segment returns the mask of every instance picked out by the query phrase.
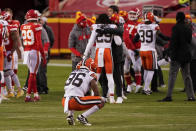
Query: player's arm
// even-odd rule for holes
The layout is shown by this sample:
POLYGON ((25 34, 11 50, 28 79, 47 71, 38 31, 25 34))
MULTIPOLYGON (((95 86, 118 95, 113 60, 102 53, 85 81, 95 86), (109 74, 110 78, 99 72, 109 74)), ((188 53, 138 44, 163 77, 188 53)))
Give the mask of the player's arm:
POLYGON ((22 56, 22 48, 21 50, 22 46, 22 45, 20 37, 18 32, 17 29, 13 31, 11 31, 11 35, 10 33, 11 37, 12 41, 13 39, 13 45, 12 54, 13 52, 14 51, 16 50, 19 58, 23 57, 22 56))
POLYGON ((92 31, 92 32, 89 40, 84 53, 84 57, 87 57, 91 49, 92 48, 95 41, 96 37, 97 34, 95 30, 92 31))
POLYGON ((97 84, 97 82, 95 79, 91 80, 90 85, 90 86, 94 93, 94 96, 100 96, 97 84))
POLYGON ((76 41, 77 37, 76 39, 74 32, 72 30, 69 35, 68 41, 68 45, 70 49, 73 54, 79 57, 82 55, 80 53, 77 49, 76 51, 75 44, 76 46, 76 41))

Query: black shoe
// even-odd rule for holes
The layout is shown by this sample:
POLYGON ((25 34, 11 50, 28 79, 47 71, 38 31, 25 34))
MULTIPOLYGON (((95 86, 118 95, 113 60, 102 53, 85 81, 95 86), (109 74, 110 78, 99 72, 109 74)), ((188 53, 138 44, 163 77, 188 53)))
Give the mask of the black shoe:
POLYGON ((187 101, 196 101, 195 98, 188 98, 187 101))
POLYGON ((69 125, 75 125, 75 122, 73 116, 68 116, 66 119, 69 125))
POLYGON ((86 126, 90 126, 93 125, 89 123, 87 119, 87 117, 86 119, 83 115, 79 115, 76 120, 82 124, 86 126))
POLYGON ((159 102, 171 102, 172 100, 172 98, 170 97, 165 97, 164 99, 160 100, 157 101, 159 102))
POLYGON ((152 91, 150 90, 142 90, 142 94, 148 95, 152 94, 152 91))

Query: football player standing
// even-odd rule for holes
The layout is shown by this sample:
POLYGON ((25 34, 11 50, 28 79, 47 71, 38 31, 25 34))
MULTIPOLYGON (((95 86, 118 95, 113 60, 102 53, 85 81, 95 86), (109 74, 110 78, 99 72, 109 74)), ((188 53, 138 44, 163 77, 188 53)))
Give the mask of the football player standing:
POLYGON ((21 29, 23 42, 24 48, 24 59, 23 63, 26 64, 30 72, 30 74, 28 82, 28 90, 26 94, 25 102, 38 101, 40 100, 37 90, 36 76, 41 59, 40 56, 40 52, 43 59, 43 66, 47 65, 46 64, 46 60, 42 44, 41 37, 42 26, 39 24, 38 23, 38 12, 32 9, 26 13, 25 18, 27 22, 26 24, 21 25, 21 29), (31 98, 31 91, 33 91, 34 95, 34 99, 31 98))

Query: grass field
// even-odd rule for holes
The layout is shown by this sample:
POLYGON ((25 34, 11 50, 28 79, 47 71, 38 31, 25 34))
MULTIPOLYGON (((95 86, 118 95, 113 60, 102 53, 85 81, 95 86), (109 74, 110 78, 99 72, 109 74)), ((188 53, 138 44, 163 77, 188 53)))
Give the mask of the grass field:
MULTIPOLYGON (((141 94, 128 94, 128 99, 122 104, 106 104, 104 108, 91 116, 87 119, 93 124, 91 127, 85 127, 77 123, 75 127, 68 126, 65 120, 65 115, 63 112, 63 108, 61 105, 61 100, 63 96, 64 92, 64 84, 65 80, 68 76, 71 70, 71 67, 66 67, 48 66, 48 85, 50 89, 48 95, 41 95, 41 101, 34 103, 24 103, 24 97, 19 99, 13 98, 9 101, 4 101, 0 106, 0 130, 5 131, 11 130, 18 131, 56 131, 60 130, 71 131, 137 131, 196 131, 196 102, 190 102, 184 101, 186 98, 186 94, 178 91, 183 90, 183 82, 180 74, 178 76, 173 96, 173 102, 168 102, 162 103, 156 101, 165 97, 167 88, 161 88, 159 93, 154 93, 150 96, 146 96, 141 94)), ((20 64, 18 72, 22 86, 24 83, 26 78, 27 70, 26 66, 20 64)), ((168 71, 164 71, 164 77, 167 84, 168 77, 168 71)), ((50 63, 63 63, 65 62, 61 61, 55 60, 50 63)), ((76 112, 75 117, 80 113, 82 112, 76 112)), ((69 61, 65 63, 71 63, 69 61)))

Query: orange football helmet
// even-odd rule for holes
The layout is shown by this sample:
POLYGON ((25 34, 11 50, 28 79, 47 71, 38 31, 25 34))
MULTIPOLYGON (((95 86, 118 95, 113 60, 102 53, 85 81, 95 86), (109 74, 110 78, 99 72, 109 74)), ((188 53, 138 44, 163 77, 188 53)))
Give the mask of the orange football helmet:
POLYGON ((154 22, 155 21, 154 14, 152 12, 148 12, 144 14, 144 20, 145 22, 148 21, 154 22))
POLYGON ((90 70, 94 72, 96 72, 97 66, 93 59, 91 58, 87 58, 89 59, 85 59, 81 61, 77 64, 76 69, 80 69, 82 67, 86 67, 90 70))
POLYGON ((110 20, 116 24, 120 23, 119 22, 119 14, 114 13, 114 15, 113 13, 110 19, 110 20))
POLYGON ((186 20, 189 20, 187 21, 192 22, 192 19, 190 15, 188 14, 185 15, 186 20))

